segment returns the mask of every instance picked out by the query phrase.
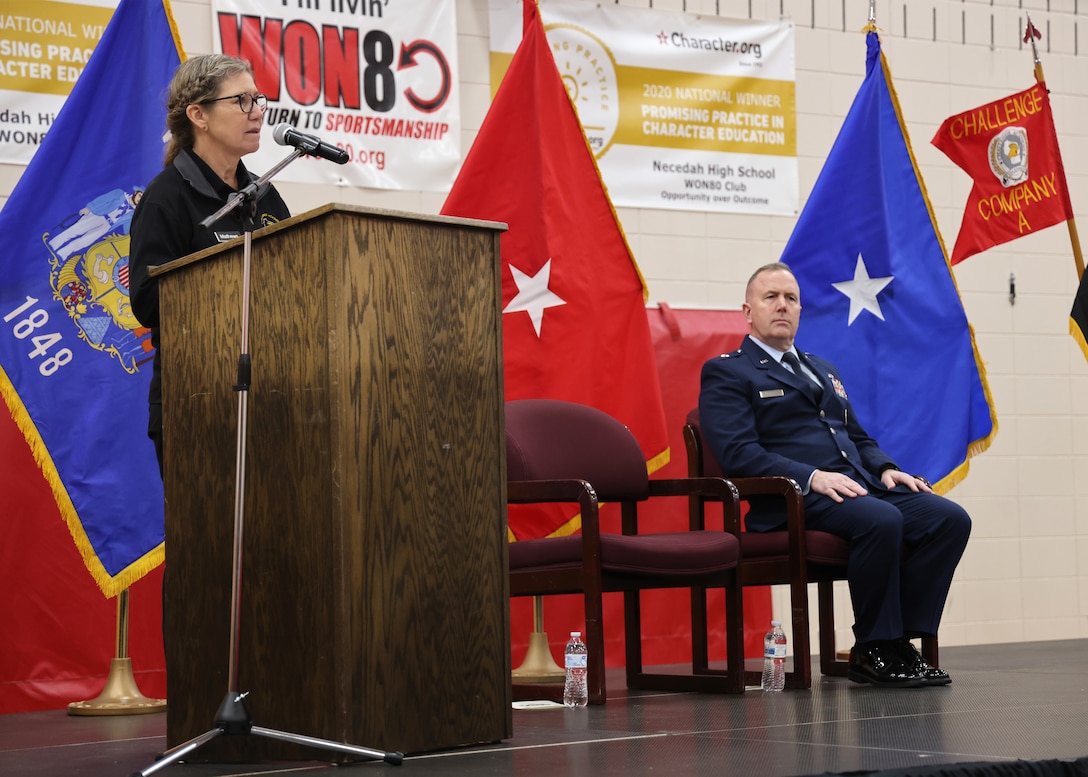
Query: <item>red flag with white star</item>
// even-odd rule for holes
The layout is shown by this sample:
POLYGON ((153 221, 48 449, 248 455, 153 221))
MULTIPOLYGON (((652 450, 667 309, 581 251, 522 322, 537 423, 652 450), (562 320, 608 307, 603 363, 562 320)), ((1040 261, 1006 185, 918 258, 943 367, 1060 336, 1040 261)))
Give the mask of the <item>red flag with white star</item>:
MULTIPOLYGON (((626 424, 641 444, 651 473, 669 461, 668 438, 645 306, 646 289, 605 188, 576 113, 552 57, 535 1, 526 1, 524 36, 442 210, 443 214, 505 222, 510 228, 501 238, 506 399, 553 398, 594 406, 626 424)), ((579 527, 573 516, 519 509, 510 513, 510 531, 519 539, 569 533, 579 527)))

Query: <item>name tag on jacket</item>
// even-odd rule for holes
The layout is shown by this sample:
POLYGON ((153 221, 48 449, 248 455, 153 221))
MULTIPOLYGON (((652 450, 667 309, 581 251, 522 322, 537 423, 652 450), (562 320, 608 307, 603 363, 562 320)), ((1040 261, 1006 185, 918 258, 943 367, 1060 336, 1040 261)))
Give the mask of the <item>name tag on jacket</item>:
POLYGON ((779 397, 784 396, 784 390, 779 388, 779 389, 764 390, 760 390, 759 395, 760 398, 768 398, 779 397))

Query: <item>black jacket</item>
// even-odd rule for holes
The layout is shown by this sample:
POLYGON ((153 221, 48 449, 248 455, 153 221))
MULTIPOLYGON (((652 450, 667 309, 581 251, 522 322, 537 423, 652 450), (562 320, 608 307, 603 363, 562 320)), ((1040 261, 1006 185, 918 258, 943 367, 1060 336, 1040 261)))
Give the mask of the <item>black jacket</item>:
MULTIPOLYGON (((149 268, 169 262, 197 251, 242 236, 246 226, 243 219, 248 211, 244 206, 235 209, 207 229, 199 223, 220 209, 234 191, 213 172, 208 165, 189 149, 183 149, 174 161, 153 179, 140 199, 132 218, 129 273, 132 310, 137 320, 152 330, 152 343, 156 350, 148 400, 151 405, 161 405, 161 379, 160 375, 158 281, 148 275, 149 268)), ((289 209, 273 186, 267 185, 258 192, 257 223, 250 225, 254 229, 290 217, 289 209)), ((239 162, 239 181, 255 181, 256 177, 239 162)), ((162 417, 153 411, 151 422, 162 417)))

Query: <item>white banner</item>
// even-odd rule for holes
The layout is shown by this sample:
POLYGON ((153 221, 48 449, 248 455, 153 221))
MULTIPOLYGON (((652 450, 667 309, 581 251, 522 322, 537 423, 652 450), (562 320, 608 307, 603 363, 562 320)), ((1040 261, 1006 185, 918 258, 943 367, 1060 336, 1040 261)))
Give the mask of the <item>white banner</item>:
POLYGON ((36 151, 98 42, 119 0, 71 0, 67 2, 28 2, 24 0, 0 0, 0 163, 26 165, 36 151))
POLYGON ((258 174, 273 166, 290 151, 273 143, 271 128, 283 122, 347 151, 350 160, 343 166, 306 156, 295 161, 279 174, 276 180, 363 186, 373 188, 448 191, 460 161, 460 108, 457 63, 455 0, 329 0, 305 3, 280 0, 213 0, 213 34, 219 51, 245 59, 254 66, 257 86, 268 96, 267 131, 259 151, 245 161, 258 174))
MULTIPOLYGON (((613 203, 617 206, 766 214, 796 214, 798 209, 794 52, 794 32, 791 22, 738 20, 668 11, 641 9, 577 0, 540 0, 541 14, 559 71, 576 106, 613 203)), ((522 9, 514 0, 490 0, 492 91, 496 87, 521 39, 522 9)))

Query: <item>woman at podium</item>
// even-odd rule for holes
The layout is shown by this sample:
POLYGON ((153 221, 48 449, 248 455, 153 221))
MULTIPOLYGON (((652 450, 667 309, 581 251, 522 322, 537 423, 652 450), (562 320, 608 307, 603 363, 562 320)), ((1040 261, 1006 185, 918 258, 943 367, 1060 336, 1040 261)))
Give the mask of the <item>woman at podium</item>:
POLYGON ((268 98, 258 91, 250 64, 226 55, 215 54, 192 57, 177 67, 169 88, 166 122, 170 137, 166 150, 163 170, 150 182, 132 218, 130 256, 130 295, 134 317, 151 330, 155 353, 150 387, 148 436, 153 440, 161 475, 163 461, 158 289, 157 280, 148 276, 148 269, 240 236, 245 232, 286 218, 291 214, 278 192, 269 184, 258 190, 256 218, 250 223, 250 207, 237 207, 206 228, 201 222, 218 211, 234 193, 258 180, 242 163, 242 157, 258 150, 268 98))

